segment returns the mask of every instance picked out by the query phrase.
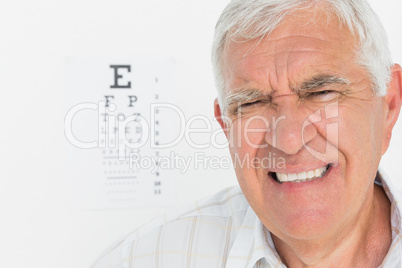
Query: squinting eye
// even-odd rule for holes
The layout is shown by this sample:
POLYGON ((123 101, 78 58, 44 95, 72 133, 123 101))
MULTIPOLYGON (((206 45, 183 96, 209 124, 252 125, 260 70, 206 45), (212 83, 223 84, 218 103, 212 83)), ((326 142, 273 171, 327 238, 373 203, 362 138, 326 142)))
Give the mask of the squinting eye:
POLYGON ((323 90, 325 91, 312 92, 311 95, 313 96, 324 95, 332 92, 334 91, 327 90, 323 90))
POLYGON ((261 101, 252 101, 254 102, 244 103, 239 106, 240 109, 240 107, 243 108, 249 107, 253 105, 257 104, 261 101))
POLYGON ((254 101, 246 103, 239 103, 237 107, 234 112, 236 114, 246 112, 244 111, 243 110, 243 109, 246 110, 249 108, 253 107, 253 106, 258 104, 262 102, 259 100, 256 101, 254 101))
POLYGON ((309 93, 306 97, 309 98, 313 100, 322 101, 330 101, 334 99, 339 96, 340 93, 338 91, 328 90, 324 90, 322 91, 318 91, 309 93))

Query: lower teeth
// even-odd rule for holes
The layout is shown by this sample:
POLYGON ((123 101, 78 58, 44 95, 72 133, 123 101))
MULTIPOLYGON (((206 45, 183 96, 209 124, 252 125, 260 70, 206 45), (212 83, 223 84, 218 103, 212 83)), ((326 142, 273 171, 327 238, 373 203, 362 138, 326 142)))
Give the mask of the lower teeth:
POLYGON ((306 178, 308 179, 301 180, 287 181, 288 182, 296 183, 301 182, 311 181, 318 178, 322 177, 321 175, 320 177, 306 178))

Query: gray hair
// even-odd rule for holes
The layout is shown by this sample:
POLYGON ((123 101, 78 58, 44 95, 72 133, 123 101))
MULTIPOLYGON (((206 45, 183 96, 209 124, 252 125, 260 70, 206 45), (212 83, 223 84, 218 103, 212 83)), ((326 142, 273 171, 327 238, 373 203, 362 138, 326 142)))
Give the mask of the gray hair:
POLYGON ((264 37, 270 34, 283 19, 296 10, 310 10, 320 4, 324 4, 327 10, 334 13, 342 24, 347 26, 352 33, 359 38, 359 46, 356 57, 357 63, 365 67, 369 74, 372 84, 373 91, 378 95, 382 96, 386 94, 388 84, 390 80, 390 69, 392 65, 392 61, 388 45, 387 37, 384 29, 379 19, 366 0, 232 0, 223 11, 217 23, 215 30, 215 35, 212 50, 212 61, 218 94, 218 101, 223 113, 227 107, 224 99, 225 93, 225 84, 222 69, 222 57, 225 45, 228 40, 233 41, 246 41, 264 37))

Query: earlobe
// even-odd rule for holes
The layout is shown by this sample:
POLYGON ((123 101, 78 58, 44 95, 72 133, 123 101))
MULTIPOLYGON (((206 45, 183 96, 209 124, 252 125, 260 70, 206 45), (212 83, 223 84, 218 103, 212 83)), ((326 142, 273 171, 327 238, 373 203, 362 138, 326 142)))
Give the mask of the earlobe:
POLYGON ((386 105, 386 113, 384 135, 384 140, 385 144, 383 144, 383 154, 384 154, 389 144, 392 135, 392 131, 395 124, 398 118, 400 112, 402 101, 402 70, 400 65, 396 64, 391 68, 391 80, 388 87, 387 92, 388 93, 384 96, 384 100, 386 105))

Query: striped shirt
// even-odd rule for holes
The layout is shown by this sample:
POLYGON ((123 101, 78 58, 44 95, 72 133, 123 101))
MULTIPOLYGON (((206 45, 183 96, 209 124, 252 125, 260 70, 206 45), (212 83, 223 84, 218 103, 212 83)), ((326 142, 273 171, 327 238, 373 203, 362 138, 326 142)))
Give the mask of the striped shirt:
MULTIPOLYGON (((197 202, 192 206, 171 214, 166 214, 137 229, 105 251, 93 265, 92 268, 146 268, 150 267, 161 268, 179 268, 183 267, 208 268, 222 267, 239 268, 251 267, 255 268, 270 267, 285 267, 280 259, 270 235, 249 205, 239 187, 235 186, 224 190, 207 199, 197 202)), ((384 177, 380 177, 381 183, 391 203, 392 243, 388 253, 380 267, 402 267, 401 226, 400 205, 396 199, 400 196, 389 180, 384 177)))

